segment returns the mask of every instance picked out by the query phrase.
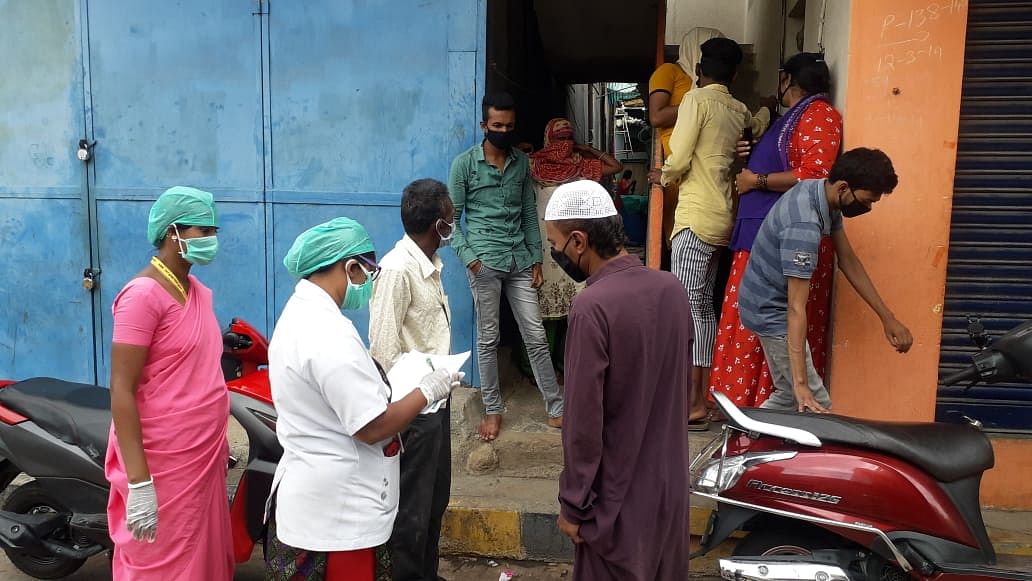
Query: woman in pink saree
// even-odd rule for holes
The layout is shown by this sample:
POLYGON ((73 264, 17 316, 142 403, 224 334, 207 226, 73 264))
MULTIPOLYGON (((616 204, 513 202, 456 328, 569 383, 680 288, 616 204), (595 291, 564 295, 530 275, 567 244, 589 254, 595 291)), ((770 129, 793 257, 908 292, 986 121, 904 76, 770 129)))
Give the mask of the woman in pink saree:
POLYGON ((213 310, 212 292, 188 272, 193 264, 209 264, 217 250, 217 219, 212 194, 191 188, 173 187, 161 195, 150 211, 148 236, 159 251, 148 266, 126 285, 114 301, 111 391, 113 419, 105 465, 106 476, 111 485, 108 507, 109 531, 115 546, 112 566, 114 580, 230 580, 234 569, 226 481, 228 454, 227 426, 230 403, 220 364, 222 349, 221 333, 213 310))

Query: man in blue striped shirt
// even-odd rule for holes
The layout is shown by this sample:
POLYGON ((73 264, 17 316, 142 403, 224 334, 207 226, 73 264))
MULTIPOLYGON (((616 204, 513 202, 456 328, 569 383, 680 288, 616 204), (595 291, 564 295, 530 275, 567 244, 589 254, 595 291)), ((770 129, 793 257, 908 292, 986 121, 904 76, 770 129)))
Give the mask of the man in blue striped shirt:
POLYGON ((880 297, 861 262, 852 249, 843 228, 842 219, 864 215, 885 194, 890 194, 899 182, 890 159, 881 150, 856 148, 839 157, 826 180, 804 180, 784 194, 765 219, 756 238, 740 288, 739 305, 742 324, 760 338, 776 390, 761 407, 802 411, 828 412, 831 406, 830 396, 814 367, 806 340, 809 281, 817 266, 819 244, 823 236, 832 236, 839 268, 856 291, 879 316, 889 343, 900 353, 907 353, 913 341, 910 331, 898 321, 880 297))

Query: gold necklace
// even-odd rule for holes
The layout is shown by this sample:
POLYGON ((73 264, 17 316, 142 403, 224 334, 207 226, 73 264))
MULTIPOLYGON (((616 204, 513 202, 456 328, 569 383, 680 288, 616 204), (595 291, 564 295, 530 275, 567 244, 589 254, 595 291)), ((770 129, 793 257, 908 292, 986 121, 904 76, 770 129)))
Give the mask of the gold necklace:
POLYGON ((157 256, 151 258, 151 265, 155 267, 182 295, 184 302, 188 301, 187 292, 181 282, 175 275, 157 256))

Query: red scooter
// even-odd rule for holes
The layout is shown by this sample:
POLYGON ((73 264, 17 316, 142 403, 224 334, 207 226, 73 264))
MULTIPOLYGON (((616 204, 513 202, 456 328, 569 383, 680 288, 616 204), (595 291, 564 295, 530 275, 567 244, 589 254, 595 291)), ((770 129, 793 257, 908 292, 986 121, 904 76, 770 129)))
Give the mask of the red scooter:
MULTIPOLYGON (((0 545, 16 568, 37 579, 59 579, 75 573, 90 557, 112 549, 106 514, 108 487, 103 468, 111 419, 109 390, 103 387, 67 382, 50 378, 35 378, 17 382, 0 380, 0 491, 6 488, 22 473, 33 479, 12 490, 0 509, 0 545)), ((275 435, 277 415, 273 407, 266 365, 268 341, 255 329, 244 321, 234 319, 223 335, 224 349, 222 364, 231 398, 231 414, 244 427, 249 439, 249 458, 230 502, 235 557, 238 563, 249 560, 255 543, 262 537, 265 504, 282 450, 275 435)), ((238 461, 230 459, 231 468, 238 461)))
MULTIPOLYGON (((978 502, 982 473, 994 464, 993 449, 978 425, 874 422, 837 416, 736 408, 722 393, 713 394, 727 421, 722 433, 691 462, 692 494, 717 502, 696 555, 712 550, 738 529, 749 531, 736 547, 733 558, 720 559, 721 577, 730 580, 888 581, 911 578, 925 580, 1032 580, 1032 559, 997 557, 986 531, 978 502)), ((1026 322, 975 354, 972 365, 946 378, 944 383, 1032 381, 1032 322, 1026 322)))

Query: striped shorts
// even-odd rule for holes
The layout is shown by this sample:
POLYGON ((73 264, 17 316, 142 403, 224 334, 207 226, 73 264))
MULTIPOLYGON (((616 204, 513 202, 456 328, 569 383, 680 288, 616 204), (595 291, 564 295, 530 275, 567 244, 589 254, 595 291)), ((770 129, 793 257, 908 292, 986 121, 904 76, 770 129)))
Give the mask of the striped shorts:
POLYGON ((718 323, 714 309, 713 296, 718 267, 718 248, 703 241, 687 228, 677 233, 672 239, 671 258, 671 271, 683 284, 689 296, 694 330, 693 355, 693 365, 697 367, 711 367, 718 323))

